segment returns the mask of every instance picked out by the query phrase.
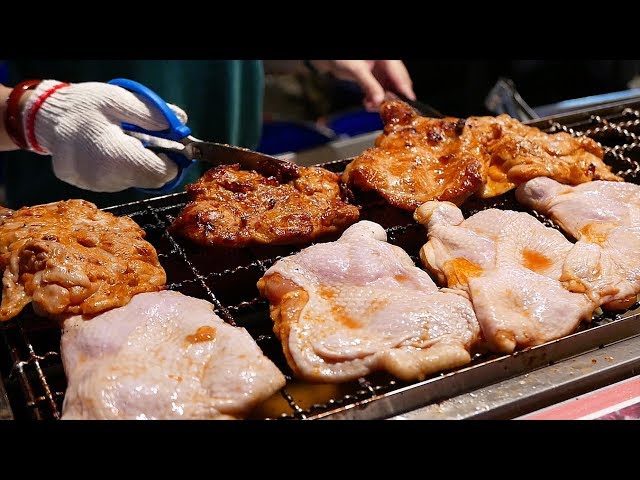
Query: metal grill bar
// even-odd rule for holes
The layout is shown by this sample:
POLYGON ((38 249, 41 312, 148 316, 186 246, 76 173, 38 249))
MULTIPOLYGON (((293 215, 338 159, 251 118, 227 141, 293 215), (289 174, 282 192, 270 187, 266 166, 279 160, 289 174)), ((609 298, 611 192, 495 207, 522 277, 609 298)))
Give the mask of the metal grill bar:
MULTIPOLYGON (((241 249, 203 248, 171 235, 166 229, 188 200, 184 192, 104 209, 118 215, 128 215, 146 231, 148 241, 154 245, 167 274, 168 288, 212 302, 218 315, 230 324, 247 329, 263 351, 287 376, 287 386, 253 413, 252 418, 305 419, 336 418, 383 418, 459 393, 478 385, 527 371, 565 356, 640 333, 634 325, 640 313, 632 309, 622 315, 603 314, 568 337, 509 356, 476 358, 470 366, 435 375, 422 382, 406 383, 384 374, 374 374, 346 384, 332 385, 313 385, 296 381, 286 362, 280 343, 273 333, 267 301, 259 297, 255 283, 276 260, 297 252, 305 246, 250 247, 241 249)), ((60 418, 66 382, 59 352, 60 329, 35 316, 29 306, 15 319, 0 325, 0 348, 0 369, 15 418, 48 419, 60 418)), ((622 103, 601 108, 538 120, 530 123, 550 133, 562 131, 578 136, 589 136, 601 144, 606 153, 605 159, 625 180, 638 183, 640 171, 640 105, 639 101, 622 103)), ((418 251, 426 240, 426 229, 414 222, 411 213, 392 208, 379 200, 368 198, 362 200, 362 218, 380 223, 386 230, 389 242, 402 247, 419 266, 418 251)), ((511 193, 488 200, 470 199, 462 206, 465 217, 487 208, 500 208, 527 211, 550 227, 559 228, 548 219, 519 205, 511 193)), ((341 172, 349 160, 342 160, 321 165, 331 171, 341 172)))
MULTIPOLYGON (((209 300, 214 304, 216 313, 224 320, 228 323, 234 326, 237 326, 233 317, 229 311, 221 304, 202 279, 202 276, 193 265, 186 256, 183 250, 173 237, 167 233, 165 233, 170 243, 174 249, 189 267, 192 271, 195 278, 199 281, 206 292, 209 300)), ((164 219, 160 217, 157 211, 149 206, 147 206, 148 210, 155 216, 158 224, 164 224, 164 219)))

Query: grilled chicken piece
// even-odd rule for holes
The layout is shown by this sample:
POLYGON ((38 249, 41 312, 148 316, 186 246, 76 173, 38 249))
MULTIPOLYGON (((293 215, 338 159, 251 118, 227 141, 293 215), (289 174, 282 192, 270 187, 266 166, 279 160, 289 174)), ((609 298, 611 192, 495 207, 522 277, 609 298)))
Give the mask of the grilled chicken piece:
POLYGON ((567 291, 561 282, 563 264, 573 245, 559 231, 545 226, 528 213, 493 209, 482 211, 464 220, 460 209, 450 202, 426 202, 415 211, 415 219, 428 228, 428 241, 421 249, 420 256, 423 263, 438 279, 440 283, 458 291, 470 298, 484 337, 491 349, 498 352, 510 353, 519 348, 536 345, 565 336, 575 330, 581 321, 590 319, 597 306, 584 295, 567 291))
POLYGON ((430 373, 463 365, 470 361, 470 348, 478 341, 479 328, 469 301, 456 293, 439 291, 427 273, 417 267, 403 250, 386 242, 386 233, 380 225, 369 221, 361 221, 346 230, 338 241, 313 245, 292 256, 284 258, 275 263, 258 282, 260 293, 270 301, 275 334, 280 338, 289 364, 297 376, 312 381, 340 382, 356 379, 377 370, 385 370, 404 380, 422 379, 430 373))
POLYGON ((223 419, 243 417, 256 405, 284 387, 285 378, 273 363, 266 357, 246 330, 226 324, 214 312, 209 302, 168 290, 136 295, 126 306, 111 310, 89 319, 77 315, 65 320, 61 344, 62 360, 68 383, 62 411, 62 419, 223 419))
POLYGON ((434 199, 447 200, 459 204, 483 185, 484 155, 478 144, 469 144, 470 137, 463 135, 465 120, 454 118, 436 119, 419 116, 408 104, 398 101, 382 103, 380 114, 384 124, 384 132, 376 138, 375 147, 366 150, 347 165, 342 178, 345 183, 364 191, 375 191, 393 206, 412 211, 424 202, 434 199))
POLYGON ((527 126, 505 114, 494 117, 484 116, 459 119, 450 117, 442 119, 421 117, 411 106, 399 101, 389 101, 381 106, 380 113, 385 126, 374 147, 366 150, 347 166, 343 175, 344 182, 365 191, 375 191, 394 206, 412 211, 423 203, 432 200, 449 201, 459 206, 472 193, 485 198, 503 194, 523 182, 538 176, 548 176, 567 184, 577 184, 597 179, 621 181, 602 160, 604 152, 595 141, 586 137, 575 138, 566 133, 547 134, 536 128, 527 126))
POLYGON ((570 290, 587 293, 592 300, 610 309, 625 309, 633 305, 640 290, 640 186, 635 184, 600 181, 574 186, 563 185, 551 179, 540 177, 522 185, 515 191, 518 201, 550 217, 568 233, 578 240, 566 261, 562 279, 570 290))
POLYGON ((214 245, 233 247, 262 244, 290 244, 305 243, 327 234, 338 233, 359 219, 359 208, 347 202, 337 174, 318 167, 300 167, 300 177, 283 185, 272 177, 266 177, 254 171, 243 171, 236 165, 219 167, 208 170, 197 182, 186 187, 191 200, 171 225, 170 231, 205 246, 214 245))
POLYGON ((500 195, 524 182, 537 177, 544 176, 552 178, 563 184, 575 185, 596 180, 623 181, 622 178, 612 173, 610 167, 603 162, 604 152, 598 143, 587 137, 576 137, 564 132, 548 134, 535 127, 527 126, 504 113, 496 117, 471 117, 468 122, 472 130, 476 130, 472 135, 476 135, 478 130, 493 131, 493 137, 485 144, 490 160, 487 172, 487 178, 477 195, 484 198, 500 195))
POLYGON ((82 200, 68 200, 30 207, 24 207, 16 211, 4 209, 0 212, 0 265, 4 271, 2 302, 0 306, 0 320, 8 320, 15 316, 31 301, 37 313, 47 316, 63 314, 93 314, 128 303, 133 294, 163 289, 166 279, 165 271, 159 263, 156 251, 153 246, 144 240, 145 232, 129 217, 118 217, 100 210, 92 203, 82 200))

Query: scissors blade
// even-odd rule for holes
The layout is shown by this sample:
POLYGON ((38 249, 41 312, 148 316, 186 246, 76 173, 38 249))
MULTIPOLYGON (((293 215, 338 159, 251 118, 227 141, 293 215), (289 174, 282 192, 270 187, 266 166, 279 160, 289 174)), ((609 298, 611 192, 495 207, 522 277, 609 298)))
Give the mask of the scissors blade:
POLYGON ((240 164, 243 168, 248 169, 255 170, 267 176, 274 176, 281 181, 287 181, 300 177, 300 172, 298 166, 294 163, 241 147, 212 142, 198 141, 193 141, 185 145, 185 149, 183 154, 190 158, 218 165, 225 165, 240 164))

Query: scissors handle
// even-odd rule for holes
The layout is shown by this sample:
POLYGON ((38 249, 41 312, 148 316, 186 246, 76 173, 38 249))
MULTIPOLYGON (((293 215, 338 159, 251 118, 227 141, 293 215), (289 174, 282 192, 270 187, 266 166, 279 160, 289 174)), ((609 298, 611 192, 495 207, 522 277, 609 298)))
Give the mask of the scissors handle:
POLYGON ((162 98, 149 88, 137 82, 128 79, 118 78, 109 81, 108 83, 114 85, 124 88, 145 98, 162 113, 169 125, 168 129, 161 131, 153 131, 147 130, 135 125, 123 122, 121 127, 127 130, 142 133, 180 142, 180 140, 191 134, 190 128, 183 124, 175 113, 162 98))
MULTIPOLYGON (((117 78, 109 81, 108 83, 123 88, 139 95, 146 99, 161 112, 169 125, 167 129, 160 131, 155 131, 147 130, 136 125, 125 122, 121 122, 121 127, 126 130, 145 134, 175 141, 179 141, 191 134, 191 129, 182 123, 176 114, 161 97, 152 90, 145 86, 132 80, 121 78, 117 78)), ((172 190, 181 182, 185 175, 187 168, 196 162, 178 153, 167 153, 167 156, 178 166, 178 175, 166 184, 157 189, 137 188, 137 190, 152 194, 166 193, 172 190)))

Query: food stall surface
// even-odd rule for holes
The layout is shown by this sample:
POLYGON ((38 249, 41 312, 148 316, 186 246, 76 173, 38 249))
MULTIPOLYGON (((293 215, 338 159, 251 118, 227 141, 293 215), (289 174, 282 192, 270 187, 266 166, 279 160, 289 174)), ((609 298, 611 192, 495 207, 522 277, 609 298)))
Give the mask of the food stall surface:
MULTIPOLYGON (((640 308, 638 303, 622 314, 601 314, 589 325, 566 337, 509 355, 480 356, 466 367, 434 375, 421 382, 404 382, 382 375, 373 375, 347 385, 315 386, 298 383, 290 378, 279 397, 255 414, 260 418, 328 419, 516 418, 638 374, 640 370, 640 308)), ((115 214, 129 216, 145 229, 148 239, 158 250, 161 263, 167 271, 168 287, 213 302, 218 314, 229 323, 245 327, 263 350, 283 371, 287 369, 279 342, 273 335, 266 302, 257 296, 255 283, 277 259, 295 252, 297 248, 284 247, 237 250, 213 257, 172 237, 165 229, 188 199, 180 193, 105 209, 115 214)), ((0 327, 0 418, 41 419, 60 418, 66 383, 59 355, 60 332, 28 312, 0 327)), ((605 160, 627 181, 640 183, 640 98, 615 103, 539 120, 530 123, 550 133, 563 131, 576 135, 588 135, 600 142, 606 153, 605 160)), ((364 207, 365 218, 379 222, 386 230, 390 242, 403 247, 417 263, 417 253, 425 238, 424 228, 413 221, 411 214, 378 205, 364 207)), ((304 153, 295 155, 302 165, 313 159, 334 171, 342 171, 349 158, 363 150, 376 137, 374 132, 361 139, 342 140, 342 145, 324 145, 324 157, 304 153)), ((465 207, 465 216, 485 208, 517 208, 513 196, 506 195, 488 202, 470 202, 465 207)))
POLYGON ((630 378, 540 410, 517 418, 517 420, 640 420, 640 375, 630 378))

